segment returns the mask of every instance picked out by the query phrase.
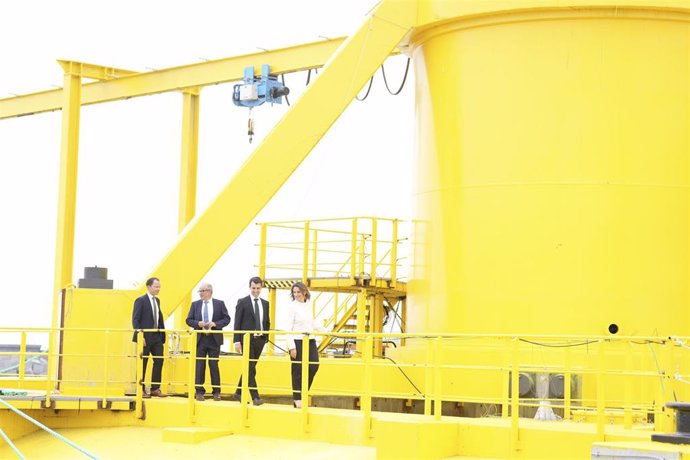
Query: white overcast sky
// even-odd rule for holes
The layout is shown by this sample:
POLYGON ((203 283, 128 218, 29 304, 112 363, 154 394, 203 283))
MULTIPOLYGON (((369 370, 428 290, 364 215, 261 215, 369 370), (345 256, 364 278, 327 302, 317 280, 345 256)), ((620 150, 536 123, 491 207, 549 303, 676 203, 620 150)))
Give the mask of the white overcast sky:
MULTIPOLYGON (((62 86, 62 72, 55 59, 72 60, 143 71, 256 52, 258 48, 272 49, 354 33, 374 5, 375 0, 231 2, 227 1, 123 0, 117 2, 10 0, 0 2, 0 57, 3 69, 0 73, 0 98, 62 86)), ((82 108, 74 273, 74 283, 83 275, 83 266, 107 266, 116 288, 130 288, 141 282, 176 240, 177 231, 181 98, 177 92, 82 108)), ((368 100, 353 103, 256 220, 265 221, 359 215, 410 218, 414 125, 413 70, 400 96, 389 96, 378 71, 368 100)), ((53 286, 61 112, 56 112, 0 121, 0 291, 5 297, 0 326, 49 326, 53 286)), ((255 110, 257 135, 252 146, 246 140, 247 109, 235 107, 231 101, 232 83, 203 89, 201 103, 197 212, 204 209, 288 107, 263 106, 255 110)), ((258 260, 256 226, 250 226, 205 278, 215 286, 215 296, 233 304, 244 292, 258 260)), ((388 60, 387 73, 393 87, 401 82, 406 58, 400 55, 388 60)), ((285 77, 295 97, 305 88, 306 72, 285 77)))

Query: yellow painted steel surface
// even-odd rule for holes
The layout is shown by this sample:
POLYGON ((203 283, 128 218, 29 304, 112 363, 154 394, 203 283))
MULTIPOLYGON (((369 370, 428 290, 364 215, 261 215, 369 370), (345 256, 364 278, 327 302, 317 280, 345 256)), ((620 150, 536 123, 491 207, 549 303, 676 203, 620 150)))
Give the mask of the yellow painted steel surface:
MULTIPOLYGON (((585 2, 541 2, 456 2, 492 15, 474 15, 416 31, 411 40, 417 90, 419 187, 413 278, 409 284, 408 330, 499 333, 607 334, 610 324, 626 335, 685 334, 689 331, 688 202, 690 134, 690 2, 633 2, 635 7, 577 7, 585 2)), ((447 3, 433 2, 429 10, 453 9, 447 3)))

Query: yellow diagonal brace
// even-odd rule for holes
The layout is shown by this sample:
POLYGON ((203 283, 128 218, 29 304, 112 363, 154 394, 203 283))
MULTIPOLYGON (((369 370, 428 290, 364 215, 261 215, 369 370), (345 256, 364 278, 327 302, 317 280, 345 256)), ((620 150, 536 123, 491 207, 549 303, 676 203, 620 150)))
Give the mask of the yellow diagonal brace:
POLYGON ((137 74, 137 72, 129 70, 121 69, 74 61, 57 60, 62 67, 66 74, 73 75, 78 75, 85 78, 89 78, 99 80, 111 80, 116 78, 120 78, 124 76, 137 74))
POLYGON ((361 28, 345 42, 325 65, 323 70, 259 146, 206 210, 188 225, 176 244, 153 272, 165 283, 165 301, 167 305, 176 305, 193 286, 202 278, 283 184, 349 104, 375 71, 413 26, 416 12, 416 2, 412 0, 383 1, 365 21, 361 28))
MULTIPOLYGON (((321 67, 343 42, 344 38, 328 40, 286 48, 205 62, 160 70, 123 76, 120 78, 84 84, 81 90, 81 104, 86 105, 177 90, 194 88, 242 79, 244 68, 251 65, 258 67, 266 62, 271 65, 271 72, 277 74, 321 67)), ((56 89, 8 98, 0 99, 0 119, 62 109, 62 89, 56 89)))

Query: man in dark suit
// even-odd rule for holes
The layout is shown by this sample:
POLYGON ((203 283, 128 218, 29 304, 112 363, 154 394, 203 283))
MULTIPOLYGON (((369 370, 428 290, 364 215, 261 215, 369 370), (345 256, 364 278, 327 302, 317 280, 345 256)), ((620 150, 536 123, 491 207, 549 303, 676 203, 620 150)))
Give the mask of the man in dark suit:
POLYGON ((147 293, 135 300, 132 317, 132 326, 135 331, 132 341, 136 343, 139 330, 146 329, 157 329, 157 331, 149 332, 143 332, 143 369, 141 378, 144 399, 152 396, 161 397, 165 396, 160 389, 161 376, 163 363, 163 352, 165 340, 165 331, 164 318, 160 308, 160 300, 156 297, 159 293, 161 286, 158 278, 153 277, 146 280, 147 293), (147 393, 144 384, 148 358, 149 354, 153 356, 153 364, 150 393, 147 393))
MULTIPOLYGON (((239 300, 236 307, 234 326, 235 331, 252 331, 250 338, 248 381, 249 389, 254 405, 264 404, 258 393, 256 379, 256 367, 257 361, 260 357, 267 340, 267 333, 270 329, 269 302, 259 297, 264 283, 260 277, 252 277, 249 283, 250 295, 239 300)), ((237 353, 242 353, 244 333, 234 333, 234 345, 237 353)), ((241 401, 242 376, 240 376, 237 389, 232 398, 241 401)))
MULTIPOLYGON (((197 333, 196 364, 196 401, 204 401, 205 390, 204 386, 207 356, 209 360, 209 369, 211 376, 212 392, 214 401, 220 401, 221 384, 218 360, 223 339, 223 334, 197 333)), ((212 298, 213 290, 212 285, 208 283, 202 283, 199 288, 200 300, 192 302, 186 321, 187 325, 197 330, 221 330, 230 323, 230 317, 224 302, 220 300, 212 298)))

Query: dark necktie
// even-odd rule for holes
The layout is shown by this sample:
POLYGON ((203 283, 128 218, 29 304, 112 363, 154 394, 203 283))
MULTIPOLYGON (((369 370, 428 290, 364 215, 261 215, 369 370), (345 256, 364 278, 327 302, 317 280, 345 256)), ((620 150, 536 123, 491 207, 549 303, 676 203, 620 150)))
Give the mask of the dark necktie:
POLYGON ((204 301, 203 316, 203 321, 204 323, 208 323, 209 322, 208 313, 208 301, 204 301))
POLYGON ((260 316, 258 303, 258 299, 254 297, 254 307, 255 325, 255 329, 259 331, 262 330, 260 316))
POLYGON ((154 329, 158 329, 158 312, 156 298, 154 297, 152 297, 153 309, 154 329))

